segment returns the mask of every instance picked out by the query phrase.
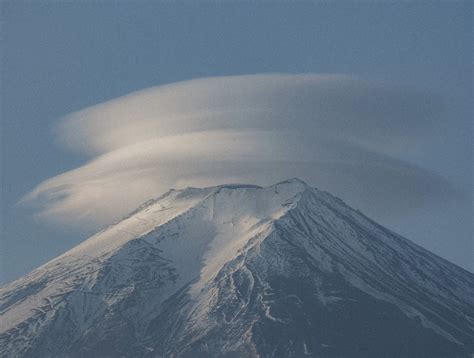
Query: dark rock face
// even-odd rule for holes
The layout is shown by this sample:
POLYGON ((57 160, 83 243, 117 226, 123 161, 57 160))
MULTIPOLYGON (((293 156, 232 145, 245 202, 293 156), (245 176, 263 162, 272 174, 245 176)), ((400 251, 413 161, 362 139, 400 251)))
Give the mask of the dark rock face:
POLYGON ((174 191, 156 201, 151 201, 120 223, 97 235, 81 246, 1 289, 0 296, 5 323, 0 331, 0 355, 8 357, 357 357, 471 357, 474 352, 474 275, 444 260, 375 223, 330 194, 316 190, 296 179, 265 188, 250 186, 223 186, 214 188, 174 191))

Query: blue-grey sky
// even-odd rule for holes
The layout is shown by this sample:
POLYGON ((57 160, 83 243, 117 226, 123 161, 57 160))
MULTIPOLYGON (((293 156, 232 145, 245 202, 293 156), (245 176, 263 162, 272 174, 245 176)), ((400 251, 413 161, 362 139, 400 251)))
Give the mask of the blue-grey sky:
MULTIPOLYGON (((428 149, 413 152, 408 160, 459 186, 469 202, 472 194, 472 5, 468 2, 332 3, 326 2, 284 3, 252 2, 181 4, 150 2, 88 2, 76 3, 3 1, 1 5, 2 26, 1 93, 2 102, 1 197, 1 282, 10 281, 83 240, 92 230, 39 222, 33 219, 32 212, 16 205, 21 198, 44 180, 83 164, 88 158, 85 154, 64 149, 55 142, 51 128, 63 117, 71 113, 148 87, 201 77, 263 73, 338 73, 407 86, 441 99, 443 110, 442 120, 437 124, 428 149)), ((436 253, 472 271, 472 208, 463 204, 422 210, 404 219, 382 222, 436 253)))

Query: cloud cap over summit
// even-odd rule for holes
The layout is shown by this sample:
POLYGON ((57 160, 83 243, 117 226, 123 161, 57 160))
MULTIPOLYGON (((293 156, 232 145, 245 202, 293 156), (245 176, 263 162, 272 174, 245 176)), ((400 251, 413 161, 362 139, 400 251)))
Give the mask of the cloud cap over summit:
POLYGON ((379 219, 385 216, 401 215, 459 198, 459 192, 448 181, 425 169, 416 166, 408 160, 413 152, 425 150, 442 112, 439 98, 405 87, 358 77, 333 74, 259 74, 252 75, 204 78, 146 89, 73 113, 62 120, 54 130, 57 140, 68 148, 89 155, 91 159, 82 166, 49 179, 38 185, 23 201, 39 204, 39 216, 50 220, 71 223, 75 225, 102 226, 120 218, 143 202, 173 187, 213 185, 228 182, 266 184, 297 176, 310 184, 334 193, 379 219))

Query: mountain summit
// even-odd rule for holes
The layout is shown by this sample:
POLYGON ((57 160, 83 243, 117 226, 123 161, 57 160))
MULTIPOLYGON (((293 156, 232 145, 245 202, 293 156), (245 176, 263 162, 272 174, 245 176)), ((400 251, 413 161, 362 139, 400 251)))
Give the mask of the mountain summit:
POLYGON ((474 275, 437 256, 377 224, 329 193, 318 190, 296 178, 267 187, 248 185, 228 185, 199 189, 171 190, 157 199, 150 200, 121 221, 105 229, 64 254, 0 289, 1 320, 0 329, 0 357, 362 357, 470 357, 474 350, 474 275))

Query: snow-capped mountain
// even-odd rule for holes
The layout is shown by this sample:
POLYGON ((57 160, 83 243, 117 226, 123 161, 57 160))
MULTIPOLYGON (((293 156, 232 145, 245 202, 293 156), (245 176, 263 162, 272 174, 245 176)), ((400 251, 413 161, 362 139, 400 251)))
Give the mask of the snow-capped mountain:
POLYGON ((0 356, 5 357, 352 357, 470 357, 474 352, 474 275, 454 265, 377 224, 328 193, 310 187, 297 178, 264 188, 250 185, 229 185, 200 189, 171 190, 159 198, 149 201, 118 223, 110 226, 64 254, 1 289, 0 356))

